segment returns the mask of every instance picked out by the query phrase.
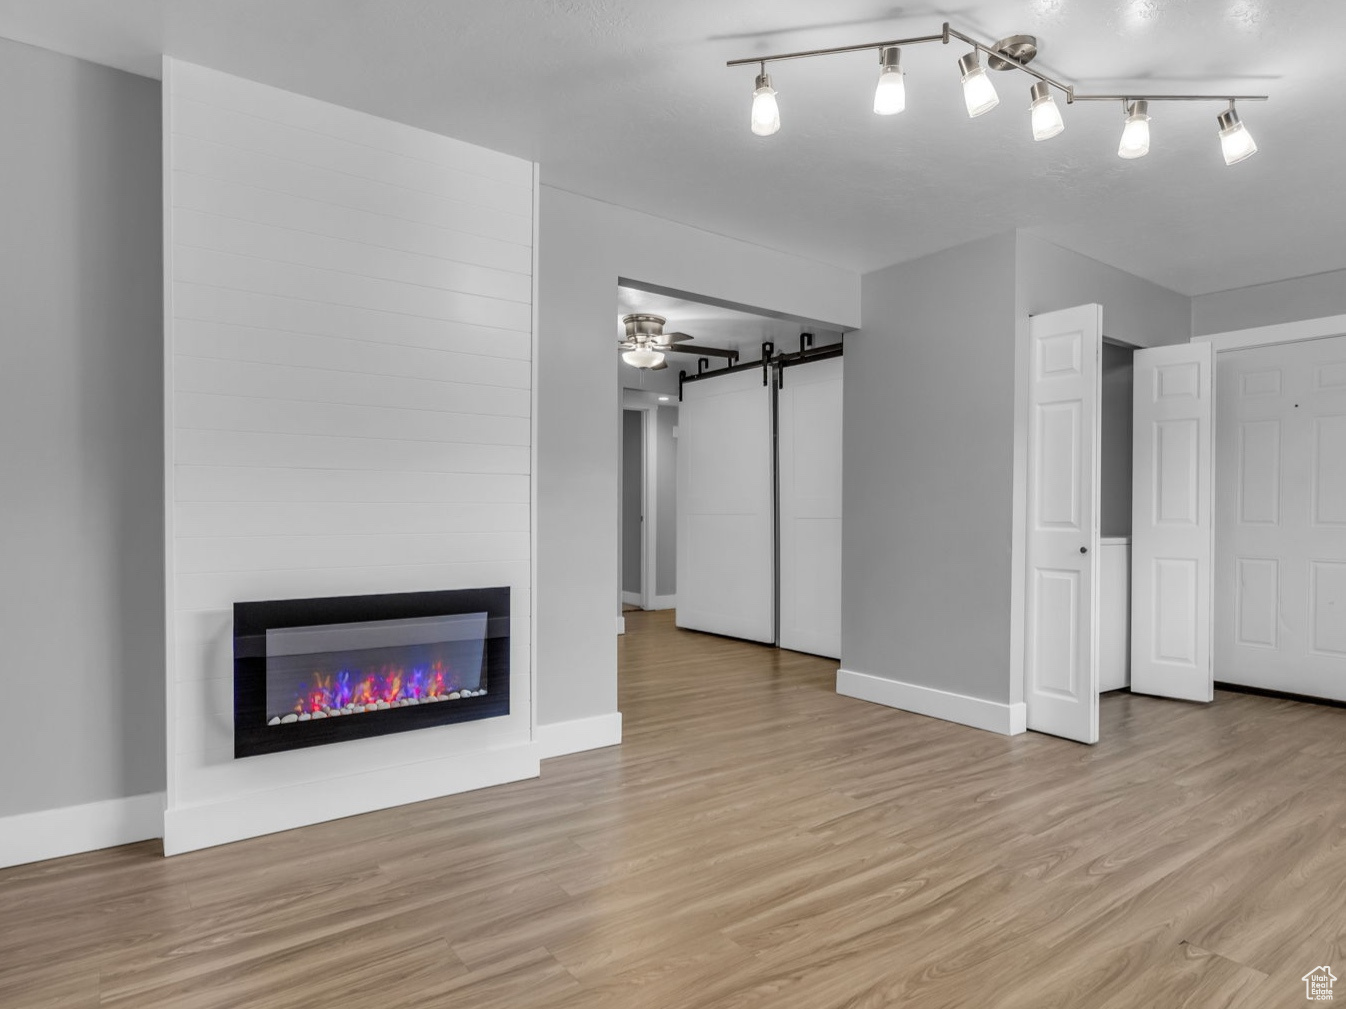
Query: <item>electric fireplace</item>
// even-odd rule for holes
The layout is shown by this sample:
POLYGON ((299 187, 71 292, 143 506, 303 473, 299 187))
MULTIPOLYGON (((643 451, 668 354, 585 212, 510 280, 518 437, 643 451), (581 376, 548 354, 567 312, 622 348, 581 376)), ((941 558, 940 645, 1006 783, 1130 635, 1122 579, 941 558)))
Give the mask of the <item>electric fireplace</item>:
POLYGON ((234 612, 234 754, 237 758, 509 714, 509 588, 495 588, 235 603, 234 612))

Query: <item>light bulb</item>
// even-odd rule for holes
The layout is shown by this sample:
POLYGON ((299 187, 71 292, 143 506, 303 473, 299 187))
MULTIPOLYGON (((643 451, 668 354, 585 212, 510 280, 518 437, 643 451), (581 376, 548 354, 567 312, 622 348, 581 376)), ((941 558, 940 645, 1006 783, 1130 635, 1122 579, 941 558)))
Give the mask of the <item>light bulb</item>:
POLYGON ((771 86, 770 76, 765 73, 757 75, 753 101, 751 119, 752 133, 761 136, 770 136, 780 129, 780 119, 776 93, 771 86))
POLYGON ((1257 152, 1258 148, 1247 128, 1242 124, 1236 111, 1232 106, 1218 116, 1219 132, 1225 164, 1231 165, 1241 162, 1257 152))
POLYGON ((1135 159, 1148 155, 1150 143, 1150 118, 1147 114, 1148 102, 1142 100, 1131 103, 1127 108, 1128 112, 1118 150, 1118 156, 1125 159, 1135 159))
POLYGON ((875 91, 873 109, 877 115, 893 115, 905 110, 905 91, 904 80, 900 65, 900 49, 896 47, 885 47, 880 51, 881 69, 875 91))
POLYGON ((974 118, 989 111, 998 105, 999 98, 984 68, 980 66, 979 55, 975 51, 960 58, 959 63, 963 83, 965 104, 970 118, 974 118))
POLYGON ((633 367, 647 369, 656 367, 664 361, 665 357, 663 353, 646 348, 637 348, 623 353, 622 358, 625 362, 633 367))
POLYGON ((1041 141, 1054 137, 1064 130, 1064 123, 1059 109, 1050 93, 1049 85, 1045 82, 1039 81, 1031 88, 1031 122, 1034 140, 1041 141))

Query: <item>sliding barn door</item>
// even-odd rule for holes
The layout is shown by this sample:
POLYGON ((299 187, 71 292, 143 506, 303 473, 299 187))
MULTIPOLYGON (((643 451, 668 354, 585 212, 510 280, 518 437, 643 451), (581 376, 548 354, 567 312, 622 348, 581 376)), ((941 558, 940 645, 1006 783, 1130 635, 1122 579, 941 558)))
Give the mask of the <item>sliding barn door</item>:
POLYGON ((679 415, 677 469, 677 626, 768 643, 775 643, 775 573, 773 515, 773 461, 771 395, 760 370, 751 370, 686 384, 679 415))
POLYGON ((1213 393, 1212 352, 1209 343, 1196 343, 1139 350, 1134 354, 1131 691, 1200 702, 1213 700, 1211 579, 1212 563, 1212 419, 1213 393))
POLYGON ((841 628, 842 435, 843 359, 833 359, 784 368, 778 399, 780 606, 780 647, 839 659, 841 628))
POLYGON ((1217 602, 1215 657, 1220 681, 1346 702, 1346 335, 1326 339, 1219 353, 1218 357, 1216 558, 1217 602))
POLYGON ((1028 728, 1087 743, 1098 740, 1098 581, 1099 507, 1101 307, 1088 305, 1036 316, 1030 319, 1027 578, 1026 595, 1025 702, 1028 728))

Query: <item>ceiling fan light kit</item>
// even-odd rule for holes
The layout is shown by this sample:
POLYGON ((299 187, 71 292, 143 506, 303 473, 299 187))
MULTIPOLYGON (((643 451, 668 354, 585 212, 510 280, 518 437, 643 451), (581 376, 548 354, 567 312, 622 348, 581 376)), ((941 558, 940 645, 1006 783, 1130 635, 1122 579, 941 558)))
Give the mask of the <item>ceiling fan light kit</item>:
POLYGON ((736 363, 739 351, 689 343, 694 337, 682 332, 664 333, 663 328, 667 321, 664 316, 647 313, 634 313, 621 317, 625 335, 618 345, 622 359, 627 364, 638 369, 659 370, 666 369, 665 354, 672 353, 724 358, 736 363))
POLYGON ((1226 165, 1235 165, 1257 152, 1257 146, 1234 106, 1237 101, 1267 101, 1267 95, 1078 94, 1073 86, 1028 66, 1038 53, 1038 40, 1030 34, 1013 35, 988 44, 945 24, 939 34, 730 60, 727 67, 758 64, 752 111, 752 132, 767 137, 780 130, 779 108, 767 69, 768 63, 873 50, 879 51, 880 75, 875 91, 873 110, 878 115, 894 115, 906 109, 905 88, 900 62, 900 47, 938 42, 948 45, 955 40, 971 45, 971 51, 959 57, 958 65, 968 117, 976 118, 994 109, 1001 101, 987 69, 998 71, 1019 70, 1037 79, 1030 91, 1030 123, 1035 142, 1053 138, 1064 130, 1065 122, 1052 90, 1063 92, 1068 106, 1081 102, 1121 102, 1125 119, 1117 156, 1130 160, 1146 156, 1150 145, 1148 105, 1153 102, 1228 102, 1228 108, 1217 117, 1222 152, 1226 165), (987 57, 986 67, 981 64, 982 53, 987 57))

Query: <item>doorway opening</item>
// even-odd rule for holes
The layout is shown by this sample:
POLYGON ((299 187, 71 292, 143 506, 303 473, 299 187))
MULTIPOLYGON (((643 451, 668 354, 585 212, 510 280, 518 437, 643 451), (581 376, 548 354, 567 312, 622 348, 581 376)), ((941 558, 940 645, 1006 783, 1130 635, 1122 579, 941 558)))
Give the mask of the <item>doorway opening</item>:
POLYGON ((1130 574, 1132 519, 1132 469, 1134 358, 1136 347, 1104 336, 1100 361, 1101 413, 1099 591, 1099 692, 1104 693, 1128 688, 1130 683, 1130 574))
MULTIPOLYGON (((620 385, 619 601, 623 611, 675 609, 675 626, 836 657, 840 638, 841 333, 816 322, 622 280, 617 297, 618 376, 620 385)), ((619 618, 619 628, 644 626, 619 618)))

